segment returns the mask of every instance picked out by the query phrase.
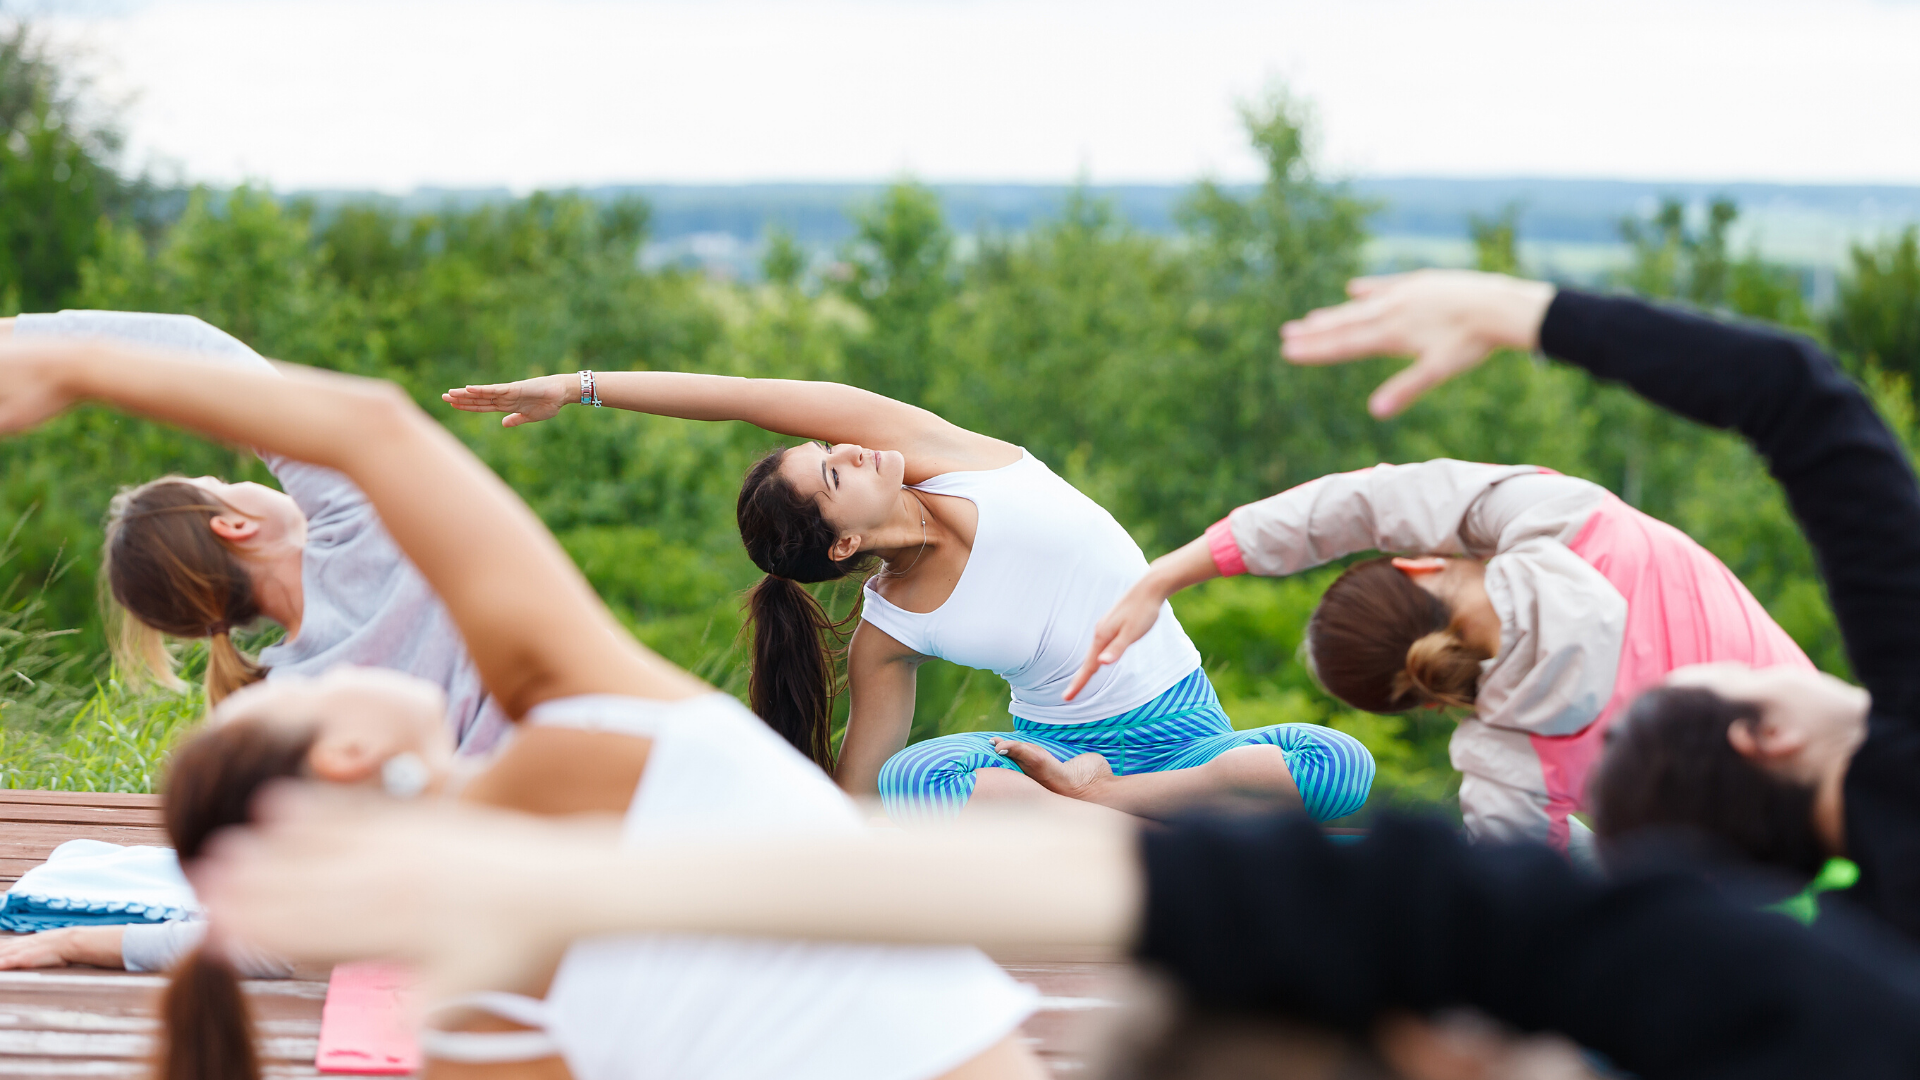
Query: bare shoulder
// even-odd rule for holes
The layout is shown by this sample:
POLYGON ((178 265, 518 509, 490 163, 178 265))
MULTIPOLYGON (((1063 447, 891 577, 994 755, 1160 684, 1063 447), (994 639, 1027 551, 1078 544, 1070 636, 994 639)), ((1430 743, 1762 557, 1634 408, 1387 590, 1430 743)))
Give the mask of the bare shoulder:
POLYGON ((0 339, 4 339, 10 337, 12 333, 15 320, 13 317, 0 318, 0 339))
POLYGON ((916 485, 948 472, 985 471, 1006 467, 1020 460, 1023 450, 1014 444, 974 432, 942 420, 927 432, 913 452, 907 455, 905 481, 916 485))

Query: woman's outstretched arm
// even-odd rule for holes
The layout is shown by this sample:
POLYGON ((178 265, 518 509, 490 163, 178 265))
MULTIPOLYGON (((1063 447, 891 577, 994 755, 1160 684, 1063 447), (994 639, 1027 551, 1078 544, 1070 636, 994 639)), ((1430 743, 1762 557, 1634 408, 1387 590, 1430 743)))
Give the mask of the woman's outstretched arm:
MULTIPOLYGON (((783 435, 899 451, 908 458, 908 482, 916 482, 944 472, 998 467, 1018 458, 1017 450, 1003 442, 962 429, 931 412, 859 388, 831 382, 744 378, 664 371, 594 372, 595 392, 602 405, 657 415, 704 421, 743 421, 783 435)), ((545 376, 512 383, 475 385, 448 390, 441 399, 460 411, 508 413, 501 423, 509 427, 551 418, 565 405, 580 402, 582 377, 577 373, 545 376)))
POLYGON ((1364 844, 1336 847, 1299 815, 1191 819, 1141 835, 1113 822, 1036 815, 905 834, 639 843, 620 851, 613 831, 443 806, 403 806, 331 792, 285 788, 268 798, 263 827, 221 838, 200 874, 216 927, 245 943, 311 961, 388 956, 421 962, 436 993, 505 984, 552 963, 573 937, 618 932, 699 932, 878 941, 1128 947, 1178 980, 1190 1004, 1237 1013, 1289 1016, 1363 1033, 1388 1012, 1473 1007, 1521 1031, 1559 1030, 1639 1076, 1911 1076, 1920 1065, 1920 1011, 1893 974, 1912 957, 1895 943, 1886 957, 1845 939, 1819 940, 1805 928, 1688 874, 1651 865, 1610 882, 1584 876, 1543 846, 1466 845, 1447 824, 1385 817, 1364 844))
POLYGON ((394 538, 441 597, 462 632, 484 682, 511 716, 547 698, 598 691, 674 700, 706 691, 704 684, 635 643, 612 617, 553 538, 522 501, 472 454, 389 383, 286 365, 282 374, 239 369, 186 354, 146 350, 102 340, 25 340, 15 337, 0 346, 0 432, 24 431, 78 402, 95 401, 179 425, 211 437, 338 469, 363 489, 394 538))

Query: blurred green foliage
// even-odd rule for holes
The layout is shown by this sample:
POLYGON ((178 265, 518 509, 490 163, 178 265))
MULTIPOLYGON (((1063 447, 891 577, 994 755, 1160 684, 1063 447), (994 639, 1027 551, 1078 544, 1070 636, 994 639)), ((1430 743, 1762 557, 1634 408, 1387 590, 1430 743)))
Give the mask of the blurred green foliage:
MULTIPOLYGON (((1765 470, 1739 442, 1658 413, 1625 393, 1527 355, 1505 354, 1387 424, 1369 420, 1362 403, 1392 362, 1298 369, 1277 360, 1279 323, 1342 298, 1345 280, 1359 272, 1368 206, 1314 169, 1300 106, 1277 95, 1245 109, 1246 128, 1269 173, 1251 192, 1198 183, 1184 205, 1179 237, 1145 235, 1084 194, 1029 234, 955 237, 930 190, 902 182, 857 215, 858 233, 833 263, 815 271, 790 236, 771 238, 762 284, 731 283, 639 264, 647 207, 557 193, 414 216, 357 204, 326 214, 253 188, 193 191, 177 221, 157 232, 103 202, 84 206, 85 235, 61 231, 60 259, 41 263, 12 196, 0 204, 2 310, 75 306, 195 313, 277 358, 397 380, 528 499, 626 624, 646 643, 730 691, 744 691, 739 594, 756 577, 732 526, 737 481, 749 462, 777 440, 758 430, 584 409, 513 432, 438 404, 444 388, 582 368, 649 368, 847 380, 924 405, 972 428, 1024 445, 1114 512, 1153 555, 1184 542, 1234 506, 1330 471, 1440 456, 1535 463, 1593 479, 1694 535, 1724 559, 1825 669, 1846 666, 1810 557, 1765 470)), ((170 471, 267 478, 251 455, 90 407, 0 445, 0 488, 13 541, 0 575, 14 586, 0 597, 1 783, 145 787, 163 746, 199 709, 197 698, 134 698, 106 671, 92 577, 102 512, 115 488, 170 471)), ((1915 240, 1860 253, 1830 319, 1812 318, 1796 272, 1727 251, 1730 202, 1696 220, 1677 202, 1622 228, 1635 257, 1620 286, 1831 336, 1907 437, 1915 431, 1907 384, 1917 357, 1915 240)), ((1361 737, 1380 761, 1377 801, 1446 802, 1456 784, 1445 754, 1450 717, 1353 714, 1321 694, 1297 657, 1305 618, 1336 568, 1285 579, 1210 582, 1174 600, 1237 724, 1323 721, 1361 737)), ((914 737, 1006 726, 1005 688, 996 677, 936 662, 923 668, 914 737)), ((1519 271, 1517 211, 1471 224, 1483 268, 1519 271)), ((0 183, 41 190, 5 170, 52 171, 48 156, 0 158, 0 183)), ((822 590, 834 610, 849 610, 855 589, 822 590)))

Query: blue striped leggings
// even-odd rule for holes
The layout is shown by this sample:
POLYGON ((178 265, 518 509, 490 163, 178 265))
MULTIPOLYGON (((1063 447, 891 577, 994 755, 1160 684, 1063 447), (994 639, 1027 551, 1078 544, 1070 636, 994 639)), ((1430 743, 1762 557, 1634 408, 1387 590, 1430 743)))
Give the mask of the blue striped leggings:
POLYGON ((1014 762, 996 752, 990 740, 997 735, 1041 746, 1060 761, 1091 751, 1105 757, 1116 775, 1177 770, 1205 764, 1228 750, 1251 745, 1279 746, 1308 813, 1317 821, 1337 818, 1357 811, 1367 799, 1376 766, 1368 750, 1353 737, 1322 725, 1298 723, 1235 731, 1203 670, 1197 670, 1153 701, 1114 718, 1072 725, 1038 723, 1015 717, 1013 733, 967 732, 939 737, 905 747, 886 761, 879 775, 879 793, 889 817, 902 822, 937 820, 957 815, 975 788, 975 771, 984 768, 1019 769, 1014 762))

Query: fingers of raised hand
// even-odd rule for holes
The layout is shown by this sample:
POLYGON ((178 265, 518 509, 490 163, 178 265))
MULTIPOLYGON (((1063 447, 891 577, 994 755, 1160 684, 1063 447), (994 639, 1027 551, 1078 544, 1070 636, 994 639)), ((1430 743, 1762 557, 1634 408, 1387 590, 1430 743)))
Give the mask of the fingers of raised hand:
POLYGON ((1426 392, 1474 365, 1479 358, 1463 347, 1455 347, 1423 353, 1414 363, 1396 373, 1380 385, 1370 397, 1368 404, 1369 412, 1377 418, 1384 419, 1401 413, 1426 392))
POLYGON ((1388 303, 1380 298, 1365 298, 1318 310, 1281 327, 1282 354, 1288 361, 1299 364, 1333 364, 1403 350, 1405 346, 1388 303))

